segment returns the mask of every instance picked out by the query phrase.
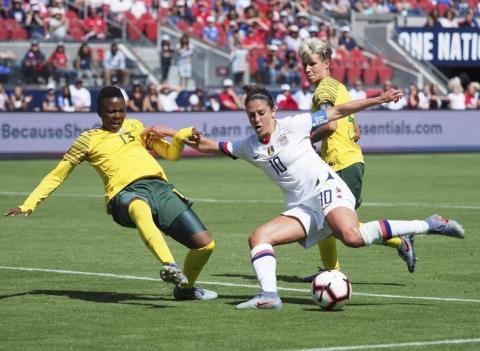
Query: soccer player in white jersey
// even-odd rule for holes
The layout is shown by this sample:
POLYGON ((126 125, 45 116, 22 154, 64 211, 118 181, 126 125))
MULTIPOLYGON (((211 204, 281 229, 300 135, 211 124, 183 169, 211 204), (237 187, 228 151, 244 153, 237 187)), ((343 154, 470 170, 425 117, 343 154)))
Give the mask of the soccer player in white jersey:
POLYGON ((383 220, 366 223, 360 227, 355 209, 355 199, 348 187, 338 175, 317 155, 310 142, 310 133, 321 125, 383 102, 395 101, 402 97, 401 92, 392 89, 375 98, 354 101, 312 113, 304 113, 281 119, 275 119, 276 109, 272 98, 266 89, 260 86, 253 85, 244 87, 246 94, 245 104, 247 116, 255 134, 241 141, 235 142, 218 142, 197 133, 184 143, 200 151, 226 155, 235 159, 240 158, 263 170, 284 193, 286 211, 254 230, 249 239, 253 267, 262 291, 252 299, 236 306, 237 309, 279 309, 283 305, 277 291, 276 276, 276 259, 273 246, 298 242, 306 248, 332 234, 347 246, 356 248, 387 240, 391 238, 411 234, 439 234, 459 238, 464 238, 464 230, 457 222, 434 215, 425 220, 399 221, 383 220))

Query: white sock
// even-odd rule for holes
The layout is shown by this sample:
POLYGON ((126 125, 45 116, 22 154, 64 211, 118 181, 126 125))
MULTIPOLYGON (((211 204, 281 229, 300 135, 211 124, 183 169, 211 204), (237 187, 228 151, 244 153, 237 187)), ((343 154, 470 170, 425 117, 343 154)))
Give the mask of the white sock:
POLYGON ((277 292, 276 277, 276 260, 274 251, 272 245, 268 244, 261 244, 254 247, 251 251, 251 256, 253 267, 259 283, 261 287, 262 291, 271 292, 277 292))
POLYGON ((398 237, 413 234, 426 234, 428 231, 428 226, 427 222, 420 220, 403 221, 401 220, 379 220, 381 221, 369 222, 360 226, 359 230, 366 245, 370 245, 373 243, 380 243, 388 240, 393 237, 398 237))

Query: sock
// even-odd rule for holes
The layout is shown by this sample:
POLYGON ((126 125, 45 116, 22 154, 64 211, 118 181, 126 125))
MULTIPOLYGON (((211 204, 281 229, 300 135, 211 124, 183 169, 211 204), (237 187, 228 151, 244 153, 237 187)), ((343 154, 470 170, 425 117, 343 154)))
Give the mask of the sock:
POLYGON ((366 246, 375 243, 379 243, 384 242, 392 238, 411 234, 426 234, 428 231, 428 225, 425 221, 417 220, 408 221, 390 220, 381 220, 379 221, 369 222, 359 227, 359 229, 366 246))
POLYGON ((262 291, 269 292, 277 293, 276 278, 276 259, 275 254, 273 248, 270 244, 261 244, 254 247, 251 251, 251 258, 254 270, 258 281, 261 287, 262 291))
POLYGON ((384 245, 390 247, 397 249, 402 245, 402 240, 398 237, 394 237, 384 242, 384 245))
POLYGON ((198 277, 202 269, 208 260, 213 251, 215 247, 215 241, 212 240, 209 244, 204 247, 197 249, 190 249, 187 254, 185 258, 184 264, 183 271, 187 278, 189 283, 185 288, 193 288, 198 277))
POLYGON ((128 210, 129 216, 136 225, 142 239, 147 246, 159 261, 164 265, 170 263, 174 263, 175 261, 160 230, 158 229, 153 220, 151 210, 149 206, 145 201, 136 199, 130 203, 128 210))
POLYGON ((329 270, 339 270, 340 267, 337 254, 336 239, 334 236, 330 236, 318 242, 318 245, 324 269, 329 270))

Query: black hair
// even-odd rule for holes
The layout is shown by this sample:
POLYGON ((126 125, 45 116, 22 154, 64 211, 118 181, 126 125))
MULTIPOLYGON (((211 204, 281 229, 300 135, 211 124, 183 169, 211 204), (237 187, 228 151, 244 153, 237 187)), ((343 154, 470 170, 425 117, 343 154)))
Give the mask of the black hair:
POLYGON ((242 88, 246 94, 245 102, 245 106, 251 101, 257 99, 261 99, 265 100, 272 109, 275 105, 272 97, 268 91, 267 89, 262 86, 254 84, 249 84, 251 85, 246 85, 242 87, 242 88))
POLYGON ((116 97, 116 98, 120 98, 124 101, 124 97, 122 92, 120 88, 113 86, 109 86, 102 88, 98 94, 97 99, 97 112, 99 115, 103 106, 103 100, 116 97))

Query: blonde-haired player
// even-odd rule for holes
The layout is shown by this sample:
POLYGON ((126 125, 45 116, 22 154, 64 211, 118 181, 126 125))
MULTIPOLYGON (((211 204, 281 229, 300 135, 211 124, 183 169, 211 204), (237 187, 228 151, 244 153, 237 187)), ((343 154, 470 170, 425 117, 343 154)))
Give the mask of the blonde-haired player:
MULTIPOLYGON (((353 114, 346 118, 332 121, 316 130, 312 137, 313 142, 322 141, 320 156, 346 183, 355 197, 357 209, 361 204, 362 179, 364 174, 364 159, 360 146, 356 143, 361 135, 353 114)), ((312 108, 314 112, 351 101, 351 97, 343 84, 330 76, 330 68, 332 49, 328 43, 317 38, 308 38, 303 41, 299 48, 298 52, 303 64, 305 74, 309 82, 315 85, 315 89, 312 104, 312 108)), ((413 244, 413 237, 405 236, 389 239, 384 244, 394 248, 406 263, 409 271, 413 273, 415 269, 416 261, 413 244)), ((333 235, 318 243, 324 270, 340 269, 337 253, 336 241, 333 235)), ((314 275, 306 277, 305 282, 313 279, 314 275)))

